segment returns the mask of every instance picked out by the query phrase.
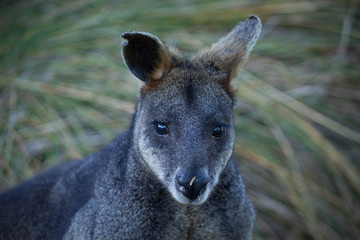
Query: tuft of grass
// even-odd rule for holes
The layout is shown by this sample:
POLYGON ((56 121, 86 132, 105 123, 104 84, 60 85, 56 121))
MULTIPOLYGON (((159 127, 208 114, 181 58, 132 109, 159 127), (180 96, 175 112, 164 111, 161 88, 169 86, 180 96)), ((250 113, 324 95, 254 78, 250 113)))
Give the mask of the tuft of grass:
POLYGON ((360 149, 360 92, 359 88, 360 22, 358 15, 358 1, 298 1, 290 2, 281 0, 257 1, 214 0, 208 1, 110 1, 91 0, 35 1, 0 2, 0 116, 0 192, 11 187, 45 169, 69 159, 80 158, 96 151, 128 127, 137 97, 138 81, 126 70, 121 58, 121 32, 135 30, 151 32, 184 51, 192 51, 207 45, 221 37, 239 21, 254 13, 260 16, 263 22, 263 32, 248 62, 240 72, 234 83, 237 87, 235 113, 237 140, 234 154, 243 173, 251 197, 257 210, 256 226, 254 239, 356 239, 360 234, 360 187, 359 163, 360 149))

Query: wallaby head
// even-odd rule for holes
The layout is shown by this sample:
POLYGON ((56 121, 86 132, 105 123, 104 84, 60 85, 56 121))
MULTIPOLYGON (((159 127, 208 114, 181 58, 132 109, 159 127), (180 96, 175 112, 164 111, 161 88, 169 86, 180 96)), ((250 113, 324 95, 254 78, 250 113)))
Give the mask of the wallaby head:
POLYGON ((218 182, 219 177, 232 155, 235 138, 233 118, 233 91, 231 87, 231 81, 235 76, 240 65, 244 62, 259 36, 261 25, 260 19, 252 14, 246 21, 240 23, 228 34, 210 47, 201 50, 190 58, 186 58, 175 48, 165 45, 155 36, 148 33, 138 32, 123 33, 123 55, 125 62, 129 69, 134 75, 145 83, 142 88, 134 122, 133 144, 141 162, 156 176, 178 202, 200 204, 205 202, 218 182))

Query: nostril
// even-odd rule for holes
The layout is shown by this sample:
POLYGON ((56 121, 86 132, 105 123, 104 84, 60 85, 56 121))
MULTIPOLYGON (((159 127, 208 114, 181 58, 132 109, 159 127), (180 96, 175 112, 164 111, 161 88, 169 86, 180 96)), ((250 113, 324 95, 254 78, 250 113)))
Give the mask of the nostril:
POLYGON ((206 191, 207 186, 208 182, 200 189, 198 196, 199 195, 200 196, 202 194, 206 191))
POLYGON ((177 177, 176 180, 176 186, 177 190, 181 192, 185 197, 190 198, 191 198, 191 186, 187 184, 185 183, 187 182, 181 181, 181 178, 177 177))
POLYGON ((194 192, 196 196, 194 197, 197 197, 204 193, 206 191, 208 183, 209 183, 209 179, 204 179, 199 185, 195 191, 194 192))
POLYGON ((203 174, 199 174, 199 176, 193 176, 189 177, 184 174, 180 174, 176 176, 176 186, 177 190, 181 192, 184 196, 191 200, 196 200, 194 199, 199 198, 200 195, 206 191, 207 185, 210 179, 207 175, 203 174))
POLYGON ((178 189, 180 192, 185 193, 186 191, 186 187, 185 186, 180 184, 179 182, 178 185, 178 189))

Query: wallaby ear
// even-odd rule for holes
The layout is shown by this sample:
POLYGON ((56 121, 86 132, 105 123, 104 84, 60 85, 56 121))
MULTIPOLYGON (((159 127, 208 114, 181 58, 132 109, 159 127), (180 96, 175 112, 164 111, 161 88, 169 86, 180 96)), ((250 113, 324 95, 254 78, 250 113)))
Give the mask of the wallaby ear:
POLYGON ((229 75, 231 80, 236 74, 239 66, 243 64, 248 56, 261 32, 261 22, 260 18, 252 14, 247 20, 238 23, 232 31, 215 43, 209 48, 202 50, 194 56, 194 60, 211 67, 214 67, 229 75))
POLYGON ((142 32, 127 32, 122 34, 122 36, 125 40, 122 44, 122 48, 123 58, 128 68, 136 77, 145 82, 147 82, 152 79, 158 79, 162 78, 171 64, 171 57, 165 45, 155 36, 151 34, 142 32))

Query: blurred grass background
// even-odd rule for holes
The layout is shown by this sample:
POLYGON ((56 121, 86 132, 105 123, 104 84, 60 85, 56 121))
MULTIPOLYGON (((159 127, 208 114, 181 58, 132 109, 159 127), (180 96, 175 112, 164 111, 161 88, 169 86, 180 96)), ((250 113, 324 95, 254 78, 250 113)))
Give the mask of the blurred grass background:
POLYGON ((136 101, 139 81, 128 72, 121 59, 121 32, 132 30, 145 31, 155 34, 168 43, 176 45, 183 51, 190 52, 214 42, 251 13, 259 15, 263 22, 262 34, 248 62, 240 72, 235 82, 238 90, 235 111, 237 138, 235 157, 238 161, 258 213, 254 239, 359 239, 360 235, 360 110, 360 21, 357 0, 298 1, 270 0, 228 0, 194 1, 186 0, 156 1, 129 1, 77 0, 49 1, 39 0, 23 1, 0 1, 0 192, 60 162, 89 155, 108 143, 118 134, 128 128, 136 101))

